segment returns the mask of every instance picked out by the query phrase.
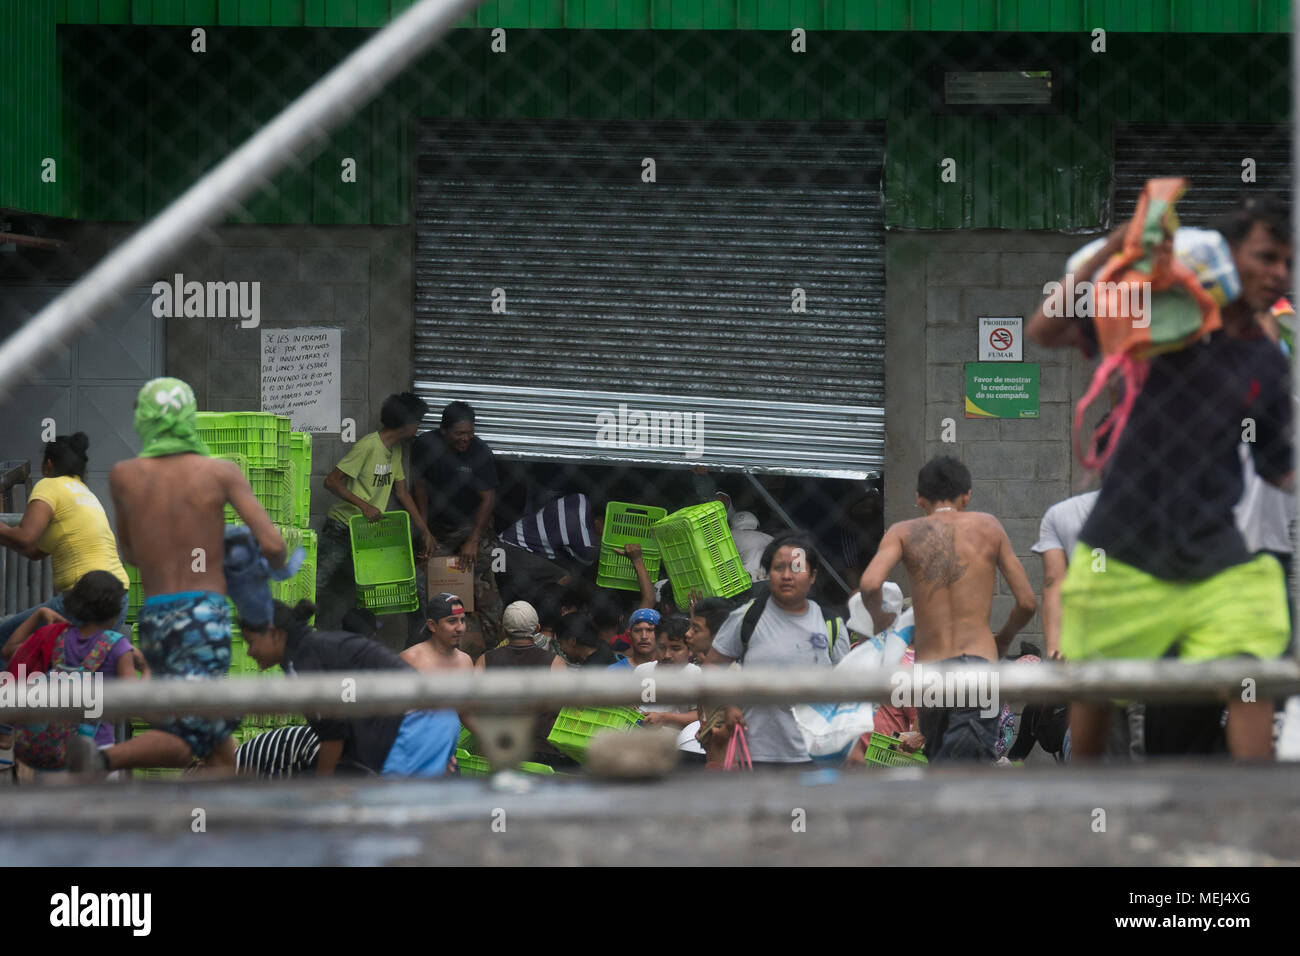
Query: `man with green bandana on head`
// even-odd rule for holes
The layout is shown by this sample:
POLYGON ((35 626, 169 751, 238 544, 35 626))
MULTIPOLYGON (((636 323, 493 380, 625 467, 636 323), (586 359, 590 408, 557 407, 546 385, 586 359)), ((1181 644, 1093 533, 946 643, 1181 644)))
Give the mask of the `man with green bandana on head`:
MULTIPOLYGON (((110 489, 116 512, 118 541, 123 560, 138 567, 146 599, 139 616, 140 648, 157 678, 221 678, 229 670, 231 631, 223 569, 225 504, 230 504, 250 529, 273 568, 285 565, 286 545, 252 491, 248 481, 234 462, 211 458, 196 429, 196 401, 189 384, 171 377, 148 381, 137 397, 134 426, 143 443, 140 457, 120 462, 110 472, 110 489)), ((99 751, 79 738, 70 755, 69 769, 97 772, 138 767, 187 767, 196 757, 212 769, 235 770, 235 749, 231 734, 238 722, 220 719, 183 717, 166 722, 124 743, 99 751)))

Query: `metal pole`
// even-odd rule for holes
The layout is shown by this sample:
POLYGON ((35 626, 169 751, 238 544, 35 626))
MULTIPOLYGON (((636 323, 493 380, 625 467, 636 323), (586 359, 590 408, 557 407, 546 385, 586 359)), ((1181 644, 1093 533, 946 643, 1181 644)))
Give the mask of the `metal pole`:
POLYGON ((481 0, 423 0, 373 36, 110 255, 47 306, 0 346, 0 398, 35 373, 42 363, 130 287, 154 274, 205 226, 216 221, 299 154, 352 115, 379 92, 383 86, 450 29, 459 18, 476 7, 481 0))
MULTIPOLYGON (((945 668, 929 664, 900 670, 750 669, 708 668, 697 674, 660 671, 647 686, 640 675, 628 673, 535 670, 431 673, 389 672, 315 674, 296 677, 243 678, 207 681, 170 680, 101 682, 102 717, 157 717, 172 715, 216 716, 254 712, 303 713, 355 717, 424 708, 445 708, 490 714, 520 712, 571 705, 639 705, 650 688, 656 704, 778 704, 888 700, 897 690, 934 688, 935 675, 983 677, 996 699, 1030 703, 1083 699, 1239 700, 1247 679, 1260 699, 1300 692, 1300 661, 1227 659, 1190 664, 1174 660, 1122 660, 1064 664, 945 668)), ((0 677, 0 724, 27 720, 80 719, 87 702, 63 698, 61 707, 24 705, 15 682, 7 675, 0 677)))

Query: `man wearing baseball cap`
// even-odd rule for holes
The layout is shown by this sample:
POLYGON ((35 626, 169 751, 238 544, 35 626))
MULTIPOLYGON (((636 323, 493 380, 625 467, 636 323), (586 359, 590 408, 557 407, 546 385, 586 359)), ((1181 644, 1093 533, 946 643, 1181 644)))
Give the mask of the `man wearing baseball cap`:
POLYGON ((481 659, 485 668, 520 667, 545 667, 553 669, 565 669, 566 664, 551 651, 536 644, 535 639, 539 629, 538 614, 531 604, 524 601, 515 601, 506 607, 503 614, 503 627, 507 634, 508 643, 485 653, 481 659))
POLYGON ((482 659, 476 664, 459 646, 465 631, 465 608, 460 597, 447 591, 431 596, 426 605, 426 639, 405 649, 399 656, 418 671, 469 669, 482 666, 482 659))

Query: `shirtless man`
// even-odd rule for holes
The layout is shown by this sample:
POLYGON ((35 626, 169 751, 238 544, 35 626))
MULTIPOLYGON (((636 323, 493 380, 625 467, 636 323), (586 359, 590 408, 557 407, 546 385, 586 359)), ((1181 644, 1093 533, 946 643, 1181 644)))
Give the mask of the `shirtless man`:
POLYGON ((462 601, 457 595, 444 592, 430 598, 427 607, 427 629, 430 635, 426 640, 412 646, 401 652, 400 657, 418 671, 469 669, 483 667, 483 657, 476 662, 458 647, 466 630, 466 613, 462 601))
MULTIPOLYGON (((926 464, 918 473, 917 502, 926 517, 896 523, 887 530, 875 556, 862 575, 860 589, 873 621, 888 619, 882 607, 882 585, 900 559, 907 568, 912 588, 915 619, 915 661, 951 664, 994 662, 1006 653, 1015 634, 1030 621, 1037 609, 1035 594, 1000 522, 992 514, 967 512, 972 481, 966 466, 951 457, 938 457, 926 464), (1018 603, 996 637, 988 626, 997 570, 1001 571, 1018 603)), ((920 708, 918 715, 928 760, 972 759, 993 761, 999 715, 982 718, 979 706, 959 708, 920 708)))
MULTIPOLYGON (((285 565, 286 545, 235 463, 210 457, 196 430, 196 402, 191 388, 179 379, 159 378, 145 384, 136 401, 134 425, 143 443, 140 457, 120 462, 110 472, 110 489, 116 512, 118 543, 123 560, 138 567, 146 599, 139 616, 140 647, 156 677, 226 677, 230 663, 231 628, 223 569, 225 506, 228 502, 251 530, 273 567, 285 565)), ((155 725, 155 729, 100 752, 78 746, 71 770, 113 770, 140 767, 187 767, 196 757, 213 769, 234 771, 236 750, 231 735, 239 721, 184 717, 155 725)))

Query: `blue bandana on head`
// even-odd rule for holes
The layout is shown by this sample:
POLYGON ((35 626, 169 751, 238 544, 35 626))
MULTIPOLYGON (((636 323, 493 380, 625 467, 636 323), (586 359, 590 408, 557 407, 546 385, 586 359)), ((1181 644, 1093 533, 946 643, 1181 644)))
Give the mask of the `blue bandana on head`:
POLYGON ((629 626, 630 627, 642 622, 648 622, 657 627, 661 619, 660 613, 651 608, 640 608, 633 612, 630 619, 629 626))

